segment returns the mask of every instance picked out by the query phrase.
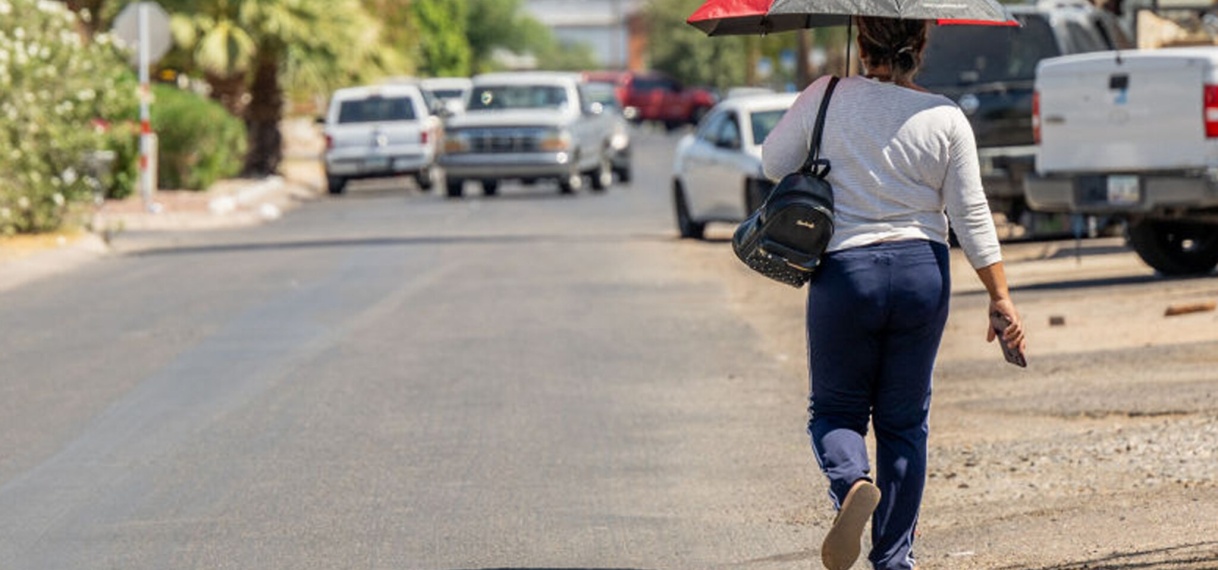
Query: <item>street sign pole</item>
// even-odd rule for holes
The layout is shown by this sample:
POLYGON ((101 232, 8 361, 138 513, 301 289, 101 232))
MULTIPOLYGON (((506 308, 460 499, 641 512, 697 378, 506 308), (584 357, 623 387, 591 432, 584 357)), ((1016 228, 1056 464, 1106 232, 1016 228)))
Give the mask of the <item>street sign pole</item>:
POLYGON ((146 1, 138 4, 138 49, 140 117, 140 145, 139 174, 141 194, 146 210, 154 212, 159 210, 158 205, 153 202, 153 185, 151 160, 154 143, 150 119, 150 101, 151 97, 150 78, 149 28, 148 7, 146 1))

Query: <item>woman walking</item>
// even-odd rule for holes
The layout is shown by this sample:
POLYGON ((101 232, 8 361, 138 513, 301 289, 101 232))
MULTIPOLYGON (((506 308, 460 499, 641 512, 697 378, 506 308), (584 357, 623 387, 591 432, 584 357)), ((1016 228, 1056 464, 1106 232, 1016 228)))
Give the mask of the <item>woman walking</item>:
MULTIPOLYGON (((808 431, 815 457, 829 481, 831 498, 838 513, 822 547, 822 561, 829 570, 847 570, 860 554, 861 535, 869 519, 872 525, 870 563, 875 569, 914 569, 913 544, 926 475, 928 422, 932 372, 947 317, 950 292, 948 219, 968 260, 990 295, 989 313, 978 316, 978 332, 983 325, 991 342, 997 336, 989 324, 992 312, 1010 321, 999 341, 1022 351, 1025 345, 1023 325, 1009 294, 993 220, 982 188, 974 136, 965 115, 947 98, 926 92, 913 84, 928 37, 928 21, 855 17, 865 75, 840 79, 827 107, 821 155, 833 163, 828 178, 835 191, 835 231, 819 273, 810 286, 807 305, 807 330, 810 382, 808 431), (869 422, 874 429, 877 446, 873 475, 865 442, 869 422)), ((818 109, 830 79, 825 76, 808 87, 768 137, 763 148, 765 173, 774 180, 797 169, 805 161, 818 109)))

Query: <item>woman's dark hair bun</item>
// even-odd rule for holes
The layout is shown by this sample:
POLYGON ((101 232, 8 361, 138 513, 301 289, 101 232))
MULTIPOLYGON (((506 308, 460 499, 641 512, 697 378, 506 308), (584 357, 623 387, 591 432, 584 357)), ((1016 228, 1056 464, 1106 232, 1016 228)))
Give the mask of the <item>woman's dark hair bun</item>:
POLYGON ((858 42, 866 65, 886 65, 891 67, 894 80, 910 81, 920 66, 922 54, 927 42, 929 25, 926 20, 905 20, 881 18, 855 17, 858 28, 858 42))

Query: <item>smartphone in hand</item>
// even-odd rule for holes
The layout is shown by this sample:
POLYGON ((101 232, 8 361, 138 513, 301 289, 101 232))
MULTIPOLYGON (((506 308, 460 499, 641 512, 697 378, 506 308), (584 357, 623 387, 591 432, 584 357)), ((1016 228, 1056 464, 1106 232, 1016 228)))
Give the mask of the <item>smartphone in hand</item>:
POLYGON ((1007 362, 1017 366, 1026 368, 1027 364, 1025 356, 1019 348, 1011 348, 1003 338, 1003 334, 1006 328, 1011 324, 1008 318, 1000 312, 995 311, 990 314, 991 326, 997 336, 997 341, 1001 348, 1005 359, 1007 362))

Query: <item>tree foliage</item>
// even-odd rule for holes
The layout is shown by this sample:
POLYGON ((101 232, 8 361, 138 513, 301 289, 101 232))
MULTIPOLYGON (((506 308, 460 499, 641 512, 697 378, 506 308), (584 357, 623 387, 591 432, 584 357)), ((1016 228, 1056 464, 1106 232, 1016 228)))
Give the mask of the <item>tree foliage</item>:
MULTIPOLYGON (((797 83, 797 62, 789 68, 783 65, 783 54, 797 58, 807 55, 798 53, 798 33, 783 33, 764 36, 741 36, 709 37, 684 21, 702 4, 702 0, 652 0, 646 9, 647 20, 650 27, 649 56, 652 68, 664 71, 687 83, 710 85, 722 88, 740 84, 766 85, 780 89, 797 83), (758 61, 767 63, 772 75, 757 76, 758 61)), ((846 37, 846 29, 838 27, 805 32, 809 37, 808 48, 824 50, 828 61, 824 69, 814 71, 841 73, 846 37)))
POLYGON ((463 0, 414 0, 411 5, 415 19, 415 25, 420 33, 418 65, 420 72, 429 76, 465 76, 470 73, 471 49, 471 42, 466 40, 467 10, 467 2, 463 0))
POLYGON ((701 4, 701 0, 654 0, 647 8, 647 20, 650 27, 649 56, 652 68, 665 72, 689 84, 710 85, 723 88, 745 83, 747 67, 750 63, 745 41, 743 37, 721 37, 709 38, 702 32, 685 23, 686 18, 701 4))
POLYGON ((339 85, 361 82, 402 64, 381 41, 381 28, 358 0, 260 0, 256 2, 236 2, 229 0, 162 0, 172 15, 173 31, 179 47, 191 53, 190 63, 208 79, 214 97, 246 122, 250 145, 243 172, 250 176, 275 173, 282 154, 278 125, 282 117, 284 88, 303 87, 326 92, 339 85))
POLYGON ((0 0, 0 173, 0 234, 51 231, 62 225, 73 202, 88 198, 92 189, 86 176, 90 153, 126 143, 124 129, 112 128, 132 112, 136 83, 123 58, 104 34, 88 44, 78 32, 79 20, 64 5, 36 0, 0 0))

